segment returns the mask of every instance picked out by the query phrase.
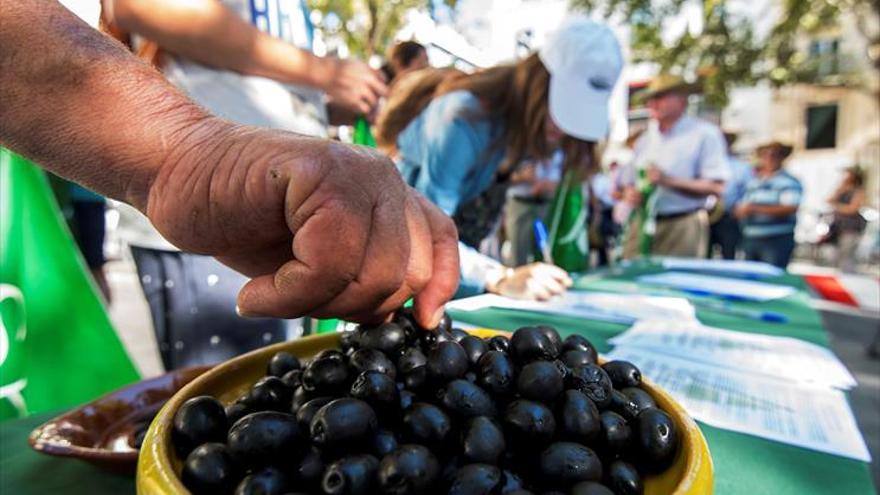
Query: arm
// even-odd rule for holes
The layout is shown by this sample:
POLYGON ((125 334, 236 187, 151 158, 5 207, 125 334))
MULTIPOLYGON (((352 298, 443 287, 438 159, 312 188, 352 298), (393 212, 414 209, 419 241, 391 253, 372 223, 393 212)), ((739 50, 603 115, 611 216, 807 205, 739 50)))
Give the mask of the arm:
POLYGON ((833 203, 835 212, 839 214, 850 215, 858 214, 864 203, 864 189, 858 189, 853 194, 851 201, 847 204, 837 203, 838 202, 833 203))
POLYGON ((0 143, 36 161, 44 167, 110 197, 125 201, 144 211, 161 233, 178 246, 195 253, 207 254, 253 278, 239 293, 238 306, 243 314, 286 317, 305 315, 349 317, 361 321, 377 321, 415 294, 417 319, 426 327, 439 323, 443 303, 454 293, 458 281, 455 225, 424 199, 405 186, 390 161, 370 150, 284 132, 239 126, 209 116, 169 84, 156 71, 134 58, 120 45, 86 25, 53 0, 19 0, 0 4, 0 143))
POLYGON ((796 213, 798 206, 796 205, 773 205, 747 204, 747 211, 749 215, 762 215, 778 217, 786 217, 796 213))
POLYGON ((673 189, 685 195, 697 197, 703 197, 711 195, 719 196, 723 194, 724 190, 724 181, 719 180, 701 179, 689 179, 674 177, 663 174, 657 168, 652 168, 649 172, 650 177, 652 173, 659 174, 659 177, 651 181, 656 184, 673 189), (656 169, 656 173, 651 171, 656 169))
POLYGON ((173 0, 102 0, 105 15, 123 29, 157 42, 162 48, 211 67, 270 78, 278 81, 315 87, 325 91, 335 100, 347 107, 367 114, 386 90, 383 78, 363 63, 332 58, 321 58, 258 30, 216 0, 191 0, 184 2, 173 0))
POLYGON ((720 197, 723 193, 725 181, 730 179, 730 168, 723 137, 717 127, 703 130, 702 143, 698 160, 698 178, 685 178, 673 177, 663 174, 655 167, 651 167, 648 172, 650 180, 656 184, 673 189, 682 194, 695 197, 703 197, 712 195, 720 197))

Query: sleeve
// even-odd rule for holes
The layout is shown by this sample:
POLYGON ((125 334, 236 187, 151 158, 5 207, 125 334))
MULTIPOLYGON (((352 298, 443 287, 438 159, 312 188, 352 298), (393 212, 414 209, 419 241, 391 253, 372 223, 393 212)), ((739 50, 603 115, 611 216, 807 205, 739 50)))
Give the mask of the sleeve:
POLYGON ((705 133, 700 151, 700 156, 699 169, 697 172, 697 178, 724 181, 731 180, 731 171, 724 138, 720 131, 716 127, 707 125, 707 129, 705 133))
POLYGON ((496 272, 504 267, 499 262, 487 256, 480 253, 473 248, 463 243, 459 242, 460 269, 461 275, 459 287, 454 298, 459 298, 472 296, 484 293, 488 276, 490 272, 496 272))
POLYGON ((426 116, 424 137, 424 160, 414 187, 448 215, 454 214, 464 194, 465 183, 482 150, 478 133, 471 123, 441 108, 435 109, 429 106, 428 111, 433 113, 426 116))

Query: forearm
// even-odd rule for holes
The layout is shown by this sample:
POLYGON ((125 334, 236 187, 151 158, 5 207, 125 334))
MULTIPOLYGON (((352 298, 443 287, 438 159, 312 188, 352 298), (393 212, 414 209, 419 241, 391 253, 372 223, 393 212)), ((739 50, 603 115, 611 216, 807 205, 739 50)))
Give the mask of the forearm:
POLYGON ((248 74, 267 77, 279 81, 306 85, 323 89, 331 76, 333 65, 329 59, 323 59, 281 40, 262 32, 241 18, 216 0, 191 0, 184 2, 173 0, 103 0, 105 10, 122 29, 135 33, 158 43, 163 49, 212 67, 248 74))
POLYGON ((669 176, 664 176, 661 182, 661 185, 675 190, 680 193, 690 196, 701 197, 712 195, 720 196, 723 192, 724 188, 724 182, 705 179, 686 179, 669 176))
POLYGON ((750 204, 750 214, 755 215, 761 215, 779 217, 785 217, 796 213, 798 206, 780 205, 772 205, 750 204))
POLYGON ((0 142, 54 172, 110 197, 128 202, 141 209, 145 207, 149 188, 158 170, 177 146, 209 116, 169 85, 157 72, 134 58, 120 45, 86 25, 57 3, 43 0, 17 0, 0 4, 0 82, 0 142))

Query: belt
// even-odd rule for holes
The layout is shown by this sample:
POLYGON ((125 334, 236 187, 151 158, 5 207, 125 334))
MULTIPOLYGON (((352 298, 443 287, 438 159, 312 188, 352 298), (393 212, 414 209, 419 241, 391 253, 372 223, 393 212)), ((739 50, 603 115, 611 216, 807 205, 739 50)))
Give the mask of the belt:
POLYGON ((683 212, 674 213, 666 214, 658 214, 654 217, 656 221, 665 221, 672 220, 680 218, 691 215, 698 212, 703 210, 699 207, 698 209, 690 210, 683 212))
POLYGON ((551 201, 545 198, 536 196, 513 196, 513 199, 519 202, 528 204, 541 205, 547 204, 551 201))

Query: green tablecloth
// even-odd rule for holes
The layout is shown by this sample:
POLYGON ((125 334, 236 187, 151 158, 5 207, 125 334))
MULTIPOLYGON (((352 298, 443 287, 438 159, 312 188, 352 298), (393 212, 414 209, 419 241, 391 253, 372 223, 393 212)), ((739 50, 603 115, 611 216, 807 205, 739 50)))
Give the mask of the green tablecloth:
MULTIPOLYGON (((708 442, 715 468, 715 494, 772 494, 776 495, 841 494, 876 494, 868 464, 861 462, 716 428, 699 423, 708 442)), ((704 324, 748 332, 795 337, 828 347, 829 340, 818 313, 810 307, 807 287, 799 276, 785 275, 767 281, 790 285, 799 289, 797 293, 784 299, 765 303, 737 302, 738 307, 759 309, 783 313, 789 319, 786 324, 765 323, 710 311, 698 310, 698 317, 704 324)), ((521 326, 543 323, 555 326, 563 336, 578 332, 590 339, 602 353, 610 350, 607 340, 627 329, 624 325, 574 319, 566 317, 507 310, 487 309, 474 312, 452 312, 455 320, 490 328, 513 330, 521 326)), ((637 276, 651 272, 659 272, 659 268, 643 265, 584 277, 576 282, 576 289, 627 292, 635 289, 633 281, 637 276)))
MULTIPOLYGON (((715 466, 715 492, 719 494, 769 494, 780 495, 837 494, 854 495, 875 493, 867 464, 860 462, 719 429, 700 424, 709 444, 715 466)), ((52 415, 42 415, 22 420, 0 423, 0 494, 117 494, 134 493, 134 479, 110 474, 79 461, 53 458, 35 453, 27 445, 27 433, 52 415)), ((818 314, 809 306, 807 288, 799 277, 787 276, 772 280, 799 288, 797 293, 785 299, 762 304, 736 303, 743 307, 753 307, 785 313, 789 321, 785 325, 762 323, 708 311, 699 311, 699 317, 704 324, 749 332, 796 337, 828 347, 829 341, 818 314)), ((626 326, 561 317, 500 310, 484 310, 472 313, 453 312, 454 319, 482 326, 510 330, 529 324, 546 323, 556 326, 563 334, 580 333, 591 339, 601 351, 609 351, 607 339, 624 331, 626 326)), ((633 290, 632 280, 637 276, 658 269, 645 266, 588 276, 578 281, 577 288, 593 290, 624 291, 633 290)))

